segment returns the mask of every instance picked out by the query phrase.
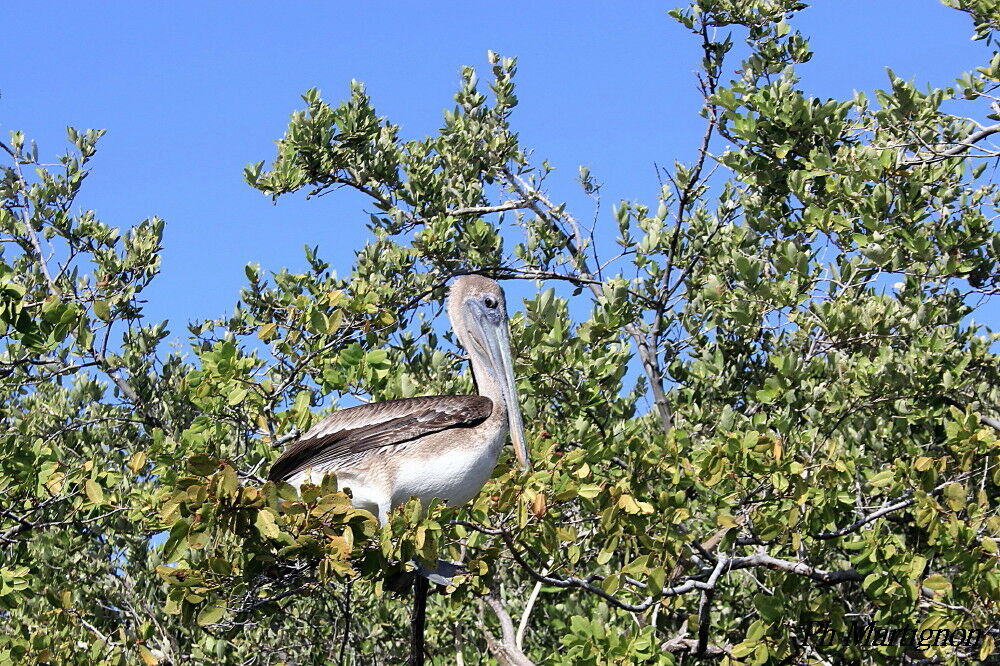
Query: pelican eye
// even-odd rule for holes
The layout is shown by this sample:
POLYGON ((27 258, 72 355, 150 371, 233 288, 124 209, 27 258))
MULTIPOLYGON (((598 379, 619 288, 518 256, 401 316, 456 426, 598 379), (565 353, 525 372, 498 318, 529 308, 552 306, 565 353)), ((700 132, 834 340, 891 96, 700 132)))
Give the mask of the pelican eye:
POLYGON ((498 305, 497 300, 491 296, 487 295, 483 300, 483 302, 487 308, 492 309, 496 309, 498 305))

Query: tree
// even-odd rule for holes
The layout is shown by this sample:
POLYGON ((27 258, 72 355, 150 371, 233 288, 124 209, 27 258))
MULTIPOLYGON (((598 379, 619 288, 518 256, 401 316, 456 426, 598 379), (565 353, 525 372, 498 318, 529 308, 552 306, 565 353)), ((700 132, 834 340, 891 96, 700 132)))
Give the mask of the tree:
MULTIPOLYGON (((28 179, 38 156, 15 134, 3 180, 3 408, 0 597, 0 662, 133 663, 398 663, 407 652, 407 607, 385 591, 385 574, 412 558, 463 557, 470 572, 429 603, 428 647, 437 664, 473 659, 485 651, 508 663, 673 663, 712 658, 735 663, 957 662, 993 654, 997 632, 990 615, 1000 592, 999 398, 996 335, 973 319, 999 290, 996 186, 986 168, 999 122, 997 12, 984 2, 946 1, 971 17, 990 58, 950 88, 921 90, 889 73, 889 88, 846 100, 817 100, 801 89, 794 68, 812 55, 793 18, 804 5, 790 0, 699 0, 669 14, 702 45, 703 137, 689 161, 657 174, 666 181, 647 203, 620 202, 613 207, 618 249, 608 254, 605 216, 590 229, 545 190, 553 168, 534 161, 515 134, 515 61, 490 53, 488 94, 469 67, 439 135, 410 141, 376 111, 359 83, 339 106, 307 91, 269 167, 249 165, 246 180, 269 197, 352 188, 368 196, 371 236, 347 278, 337 278, 313 249, 304 274, 247 267, 248 282, 231 316, 190 326, 190 358, 161 349, 167 326, 143 322, 139 294, 156 272, 162 222, 150 219, 124 234, 71 209, 99 134, 69 132, 78 153, 28 179), (465 507, 401 507, 381 529, 329 480, 301 491, 261 481, 261 469, 341 395, 375 400, 472 389, 458 348, 432 326, 449 278, 466 271, 527 282, 532 292, 511 325, 534 469, 528 476, 503 463, 477 500, 465 507), (879 647, 849 633, 864 624, 898 630, 879 647)), ((581 168, 579 185, 599 200, 598 178, 581 168)))

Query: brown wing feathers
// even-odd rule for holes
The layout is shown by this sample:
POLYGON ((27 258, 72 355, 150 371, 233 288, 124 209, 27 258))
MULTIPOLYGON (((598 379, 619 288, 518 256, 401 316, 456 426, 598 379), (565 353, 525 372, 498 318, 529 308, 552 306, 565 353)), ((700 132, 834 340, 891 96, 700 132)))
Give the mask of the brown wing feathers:
POLYGON ((324 467, 342 458, 347 458, 369 450, 408 442, 431 433, 458 427, 471 427, 484 421, 492 412, 492 400, 482 396, 459 396, 451 395, 402 399, 363 405, 339 411, 323 419, 283 452, 273 464, 268 474, 268 480, 283 480, 308 467, 324 467))

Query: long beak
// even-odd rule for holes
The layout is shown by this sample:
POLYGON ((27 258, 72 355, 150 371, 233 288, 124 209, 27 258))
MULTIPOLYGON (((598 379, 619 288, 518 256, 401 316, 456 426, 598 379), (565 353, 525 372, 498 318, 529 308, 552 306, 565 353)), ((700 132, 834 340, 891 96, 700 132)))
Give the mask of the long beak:
POLYGON ((509 331, 506 320, 497 325, 487 325, 483 327, 490 357, 496 379, 501 389, 507 410, 510 435, 517 459, 522 471, 529 471, 530 465, 525 440, 522 417, 517 395, 510 350, 509 331))

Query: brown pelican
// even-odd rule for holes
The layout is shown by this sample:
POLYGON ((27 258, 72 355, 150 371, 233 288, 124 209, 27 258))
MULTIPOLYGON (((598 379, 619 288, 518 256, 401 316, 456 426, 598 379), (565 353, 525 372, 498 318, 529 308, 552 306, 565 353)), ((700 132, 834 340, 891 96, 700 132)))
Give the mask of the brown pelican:
POLYGON ((425 506, 434 497, 456 506, 474 498, 491 474, 509 431, 520 468, 527 470, 529 465, 510 352, 508 322, 504 293, 497 282, 481 276, 469 275, 456 279, 449 290, 447 310, 454 331, 468 355, 479 395, 438 395, 372 403, 341 410, 327 416, 286 449, 272 465, 268 480, 283 480, 297 487, 307 480, 318 483, 327 472, 336 472, 339 488, 351 488, 354 506, 371 511, 383 525, 390 509, 416 496, 425 506))

